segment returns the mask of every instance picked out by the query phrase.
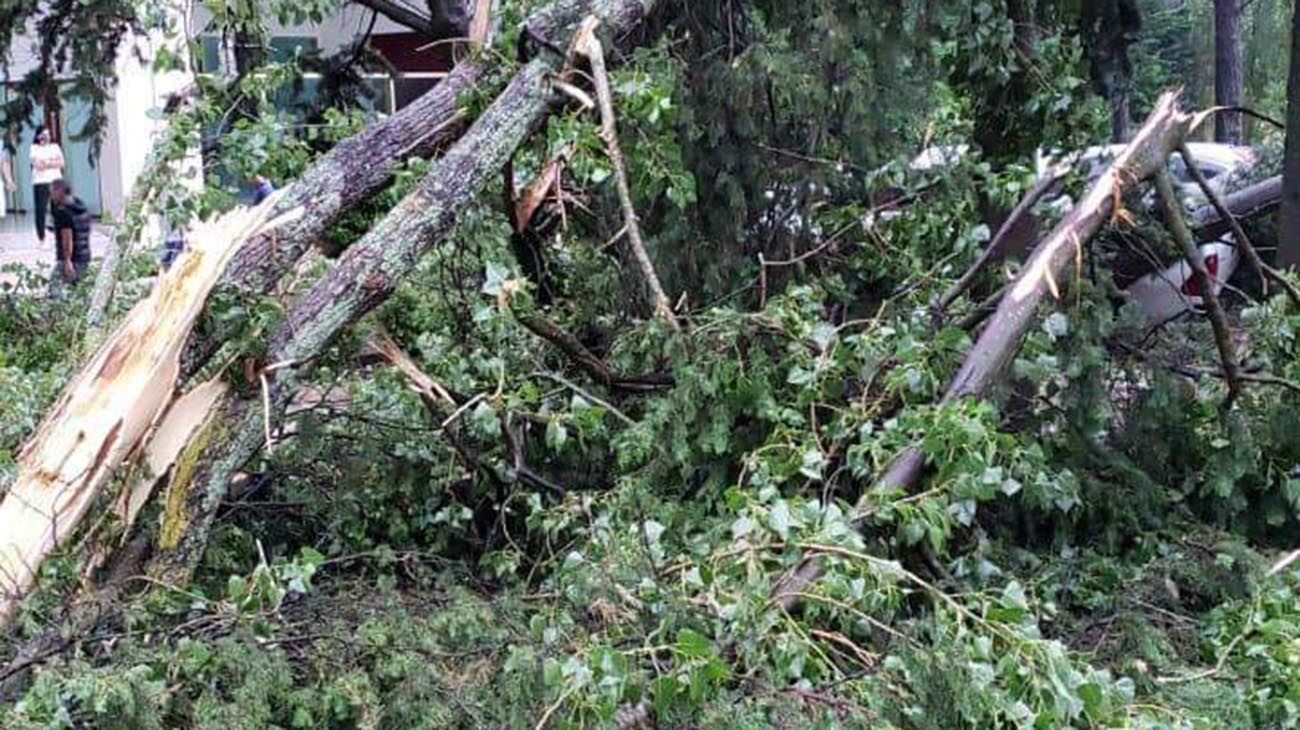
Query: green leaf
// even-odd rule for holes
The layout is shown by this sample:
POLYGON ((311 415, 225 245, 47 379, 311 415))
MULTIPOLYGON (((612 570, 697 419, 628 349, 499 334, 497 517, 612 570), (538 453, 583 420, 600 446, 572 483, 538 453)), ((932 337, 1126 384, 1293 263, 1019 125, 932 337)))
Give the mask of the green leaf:
POLYGON ((684 628, 678 632, 676 641, 677 649, 687 657, 695 659, 702 659, 711 657, 714 653, 713 643, 705 636, 689 628, 684 628))

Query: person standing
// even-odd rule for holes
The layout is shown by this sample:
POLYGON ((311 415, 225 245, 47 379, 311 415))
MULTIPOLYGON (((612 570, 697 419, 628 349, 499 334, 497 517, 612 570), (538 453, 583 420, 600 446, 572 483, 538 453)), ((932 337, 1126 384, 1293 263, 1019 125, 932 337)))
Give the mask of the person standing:
POLYGON ((52 217, 56 242, 56 261, 52 279, 52 286, 73 285, 82 278, 89 266, 91 258, 90 240, 91 230, 91 216, 85 204, 74 195, 69 184, 61 179, 49 184, 52 217))
POLYGON ((258 205, 273 193, 275 189, 273 185, 267 178, 260 174, 256 174, 251 178, 252 198, 253 205, 258 205))
POLYGON ((62 173, 65 162, 62 150, 52 139, 49 128, 41 127, 29 153, 32 170, 35 221, 38 238, 43 243, 48 221, 51 184, 62 179, 62 173))
POLYGON ((16 188, 10 155, 7 149, 0 145, 0 183, 3 187, 0 190, 0 217, 5 217, 8 213, 8 197, 10 193, 14 192, 16 188))

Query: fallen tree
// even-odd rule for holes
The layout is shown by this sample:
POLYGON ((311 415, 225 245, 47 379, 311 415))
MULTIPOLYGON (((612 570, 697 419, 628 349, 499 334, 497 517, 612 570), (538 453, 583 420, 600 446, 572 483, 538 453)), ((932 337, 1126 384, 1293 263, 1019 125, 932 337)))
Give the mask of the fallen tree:
MULTIPOLYGON (((346 328, 383 302, 424 253, 441 242, 454 227, 459 212, 496 180, 518 146, 539 128, 562 97, 553 81, 569 59, 557 54, 544 52, 521 69, 506 88, 463 137, 430 170, 424 180, 358 242, 352 245, 326 275, 290 304, 283 324, 271 338, 262 375, 263 400, 227 397, 190 444, 168 489, 159 548, 148 570, 155 579, 174 584, 185 583, 201 557, 213 518, 235 474, 273 438, 270 425, 278 422, 297 385, 313 363, 346 328)), ((606 0, 592 4, 604 31, 618 38, 635 28, 655 5, 649 0, 606 0)), ((575 22, 569 30, 571 36, 580 30, 575 22)))
MULTIPOLYGON (((996 384, 1050 297, 1058 299, 1070 265, 1082 261, 1083 246, 1110 221, 1120 216, 1124 191, 1162 170, 1169 156, 1177 151, 1204 116, 1186 114, 1179 110, 1176 93, 1163 94, 1140 130, 1083 197, 1036 247, 1015 281, 1005 289, 994 312, 943 396, 942 403, 983 396, 996 384)), ((874 491, 914 488, 923 473, 927 459, 919 446, 913 445, 901 452, 870 488, 874 491)), ((774 599, 785 607, 792 607, 807 587, 821 575, 820 558, 815 556, 806 559, 777 586, 774 599)), ((867 499, 865 495, 858 505, 856 520, 861 521, 867 499)))
MULTIPOLYGON (((24 451, 41 457, 23 471, 0 509, 0 572, 0 623, 4 623, 31 588, 41 561, 75 529, 114 472, 140 448, 150 427, 164 412, 177 383, 196 373, 222 342, 221 331, 194 338, 181 350, 210 293, 218 284, 246 295, 270 292, 341 213, 384 185, 402 159, 437 148, 457 135, 462 117, 455 100, 481 76, 481 66, 467 63, 413 106, 343 142, 309 168, 304 177, 262 205, 259 216, 277 217, 274 227, 248 226, 221 246, 205 242, 212 233, 198 233, 181 272, 202 265, 203 277, 184 276, 189 285, 181 291, 163 286, 131 313, 122 329, 80 375, 24 451), (107 355, 155 358, 135 365, 143 374, 136 381, 97 366, 107 355), (116 396, 91 416, 66 404, 88 402, 83 387, 116 396), (159 297, 184 315, 159 323, 159 297), (87 458, 59 458, 71 443, 87 458), (134 329, 152 321, 156 329, 132 339, 134 329), (130 413, 130 422, 114 423, 113 413, 130 413), (201 254, 206 250, 221 250, 223 256, 201 254)), ((179 455, 168 488, 157 563, 173 566, 166 575, 186 574, 200 553, 215 506, 237 470, 267 439, 270 425, 292 397, 297 368, 305 368, 345 327, 381 303, 420 256, 453 228, 457 215, 498 173, 515 149, 543 122, 559 98, 552 81, 569 59, 552 51, 556 37, 571 35, 588 12, 596 14, 614 42, 625 38, 655 5, 641 0, 559 0, 529 18, 523 36, 541 44, 541 54, 525 65, 467 136, 431 169, 422 184, 346 254, 324 278, 290 305, 285 325, 271 340, 269 364, 261 373, 265 398, 251 402, 229 395, 212 406, 179 455)), ((245 220, 236 215, 221 225, 245 220)))
POLYGON ((18 476, 0 504, 0 623, 7 621, 33 584, 42 561, 74 534, 80 522, 116 472, 139 448, 140 443, 173 401, 181 348, 225 265, 245 241, 292 221, 287 219, 266 222, 277 201, 273 198, 257 209, 237 211, 195 230, 192 250, 183 263, 163 277, 149 298, 139 304, 81 371, 20 454, 18 476))

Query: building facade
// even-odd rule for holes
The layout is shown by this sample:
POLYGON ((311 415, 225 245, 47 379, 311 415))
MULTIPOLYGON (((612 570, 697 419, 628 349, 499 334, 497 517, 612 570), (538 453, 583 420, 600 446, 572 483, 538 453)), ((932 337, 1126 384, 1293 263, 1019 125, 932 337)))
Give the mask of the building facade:
MULTIPOLYGON (((211 16, 202 6, 177 0, 172 10, 196 48, 194 67, 181 71, 155 72, 152 59, 168 41, 159 34, 128 38, 116 59, 118 82, 107 108, 107 118, 99 156, 94 156, 91 141, 74 139, 89 114, 88 103, 62 92, 57 114, 40 106, 22 128, 12 162, 18 189, 9 195, 9 209, 27 212, 34 205, 28 151, 39 127, 49 126, 66 153, 65 177, 93 211, 109 218, 119 217, 165 123, 158 112, 172 95, 194 82, 196 75, 233 73, 233 52, 220 36, 208 32, 211 16)), ((389 115, 434 86, 452 63, 449 44, 430 44, 427 39, 359 5, 346 4, 332 17, 317 25, 270 26, 269 52, 273 60, 301 52, 318 52, 327 55, 348 47, 369 31, 370 45, 399 73, 369 75, 369 83, 376 93, 375 111, 389 115)), ((14 83, 36 65, 36 33, 31 30, 11 48, 9 70, 0 93, 14 94, 14 83)), ((319 79, 308 73, 303 79, 303 95, 310 98, 319 79)))

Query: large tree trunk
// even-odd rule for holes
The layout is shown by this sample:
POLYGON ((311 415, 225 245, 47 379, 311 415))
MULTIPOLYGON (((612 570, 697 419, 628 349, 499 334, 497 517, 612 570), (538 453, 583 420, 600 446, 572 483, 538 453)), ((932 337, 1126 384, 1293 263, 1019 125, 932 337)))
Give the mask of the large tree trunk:
MULTIPOLYGON (((1243 85, 1243 61, 1241 28, 1242 0, 1214 0, 1215 30, 1215 102, 1217 106, 1234 107, 1241 105, 1243 85)), ((1242 144, 1242 114, 1234 112, 1219 114, 1215 125, 1215 141, 1223 143, 1242 144)))
MULTIPOLYGON (((149 569, 154 576, 170 583, 186 583, 203 552, 211 523, 235 473, 267 443, 265 420, 278 423, 301 377, 342 331, 386 300, 423 253, 441 243, 453 228, 460 212, 500 177, 501 171, 517 149, 548 117, 556 97, 551 81, 565 60, 552 53, 544 53, 523 67, 506 89, 458 143, 430 171, 424 180, 360 241, 350 247, 328 273, 289 305, 283 326, 272 336, 266 358, 262 401, 228 397, 178 461, 177 476, 168 487, 160 549, 149 569)), ((602 28, 617 37, 633 29, 652 8, 657 0, 599 0, 590 5, 605 22, 602 28)), ((552 36, 546 40, 567 45, 567 40, 552 36)))
POLYGON ((1132 72, 1128 49, 1138 38, 1142 26, 1141 10, 1136 0, 1093 0, 1083 4, 1080 20, 1085 50, 1089 63, 1094 89, 1109 102, 1111 110, 1112 141, 1119 143, 1127 142, 1130 134, 1130 91, 1132 72))
POLYGON ((0 625, 6 622, 33 584, 43 559, 74 535, 80 522, 120 466, 138 450, 147 433, 164 414, 173 398, 181 347, 227 261, 247 238, 276 225, 264 223, 273 200, 256 209, 238 211, 194 231, 192 248, 184 260, 160 280, 150 297, 142 302, 80 372, 19 455, 17 478, 0 503, 0 625))
POLYGON ((1278 258, 1279 268, 1300 268, 1300 4, 1293 11, 1291 56, 1288 85, 1287 130, 1285 146, 1281 209, 1279 217, 1280 236, 1278 258))
MULTIPOLYGON (((970 397, 985 397, 1019 348, 1024 336, 1040 315, 1048 296, 1059 297, 1059 282, 1066 282, 1069 266, 1081 258, 1081 249, 1117 211, 1114 207, 1125 189, 1161 170, 1170 154, 1177 150, 1191 130, 1196 117, 1179 112, 1176 95, 1168 92, 1159 99, 1153 111, 1134 139, 1076 205, 1038 245, 1015 281, 1007 288, 997 308, 945 393, 944 403, 970 397)), ((912 489, 924 471, 925 457, 918 446, 905 448, 871 489, 912 489)), ((817 558, 807 560, 777 588, 777 598, 783 605, 792 605, 803 590, 821 574, 817 558)))

